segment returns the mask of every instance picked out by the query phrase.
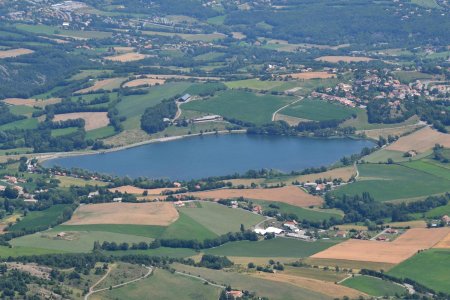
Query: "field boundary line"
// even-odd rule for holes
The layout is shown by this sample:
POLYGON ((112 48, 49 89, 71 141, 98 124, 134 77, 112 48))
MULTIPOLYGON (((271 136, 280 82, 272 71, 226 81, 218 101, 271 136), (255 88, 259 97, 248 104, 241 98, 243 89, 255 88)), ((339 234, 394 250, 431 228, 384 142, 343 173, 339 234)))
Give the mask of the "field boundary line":
POLYGON ((175 273, 180 275, 196 279, 206 283, 209 285, 224 289, 226 288, 225 286, 213 283, 202 277, 189 274, 183 273, 184 272, 175 271, 175 273))
POLYGON ((359 276, 361 275, 355 274, 348 274, 348 276, 341 280, 336 283, 339 284, 340 284, 349 279, 354 277, 354 275, 359 276))
MULTIPOLYGON (((140 277, 127 282, 122 283, 117 285, 111 286, 112 289, 117 288, 136 282, 146 278, 153 272, 153 268, 151 267, 143 266, 148 269, 148 272, 144 275, 140 277)), ((89 296, 90 296, 95 293, 96 293, 111 289, 108 287, 106 288, 105 288, 97 290, 92 290, 87 294, 85 295, 84 300, 88 300, 89 296)), ((90 288, 91 289, 92 289, 105 279, 109 272, 106 273, 95 285, 90 288)))

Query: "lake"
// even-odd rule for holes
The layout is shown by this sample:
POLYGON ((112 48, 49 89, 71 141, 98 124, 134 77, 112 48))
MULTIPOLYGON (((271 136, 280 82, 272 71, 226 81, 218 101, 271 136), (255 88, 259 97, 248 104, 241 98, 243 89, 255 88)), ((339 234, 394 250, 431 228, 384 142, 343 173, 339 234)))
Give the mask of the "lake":
POLYGON ((249 135, 245 134, 229 134, 227 135, 212 135, 191 137, 158 143, 152 143, 128 149, 100 154, 65 157, 45 161, 43 165, 48 167, 57 165, 66 168, 81 168, 101 173, 113 175, 135 177, 143 176, 151 178, 165 178, 183 180, 233 174, 237 172, 242 173, 252 169, 274 169, 285 172, 298 171, 308 167, 318 167, 332 164, 344 156, 361 152, 361 148, 374 146, 369 140, 335 139, 318 139, 298 137, 249 135))

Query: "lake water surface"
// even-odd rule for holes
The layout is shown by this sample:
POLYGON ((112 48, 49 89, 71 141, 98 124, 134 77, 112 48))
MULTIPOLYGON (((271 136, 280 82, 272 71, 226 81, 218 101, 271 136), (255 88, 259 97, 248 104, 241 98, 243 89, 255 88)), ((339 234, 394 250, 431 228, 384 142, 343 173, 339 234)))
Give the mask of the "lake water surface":
POLYGON ((318 139, 294 137, 272 136, 258 136, 242 134, 231 134, 229 135, 213 135, 192 137, 159 143, 153 143, 141 146, 104 154, 86 155, 59 158, 43 162, 47 167, 56 165, 67 168, 75 167, 112 175, 136 177, 143 176, 151 178, 165 178, 183 180, 233 174, 234 172, 242 173, 250 169, 275 169, 285 172, 298 171, 308 167, 318 167, 331 164, 338 161, 341 157, 360 152, 363 147, 370 147, 374 144, 367 140, 337 139, 318 139))

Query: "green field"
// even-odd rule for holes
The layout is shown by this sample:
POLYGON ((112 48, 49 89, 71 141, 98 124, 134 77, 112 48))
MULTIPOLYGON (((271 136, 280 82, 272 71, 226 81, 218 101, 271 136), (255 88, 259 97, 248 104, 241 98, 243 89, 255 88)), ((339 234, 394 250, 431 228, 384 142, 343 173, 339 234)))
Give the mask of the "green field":
POLYGON ((5 124, 4 124, 0 126, 0 130, 4 130, 21 129, 34 129, 38 127, 38 120, 34 118, 26 118, 28 119, 24 119, 5 124))
POLYGON ((354 183, 341 187, 333 193, 336 195, 341 195, 345 194, 350 195, 361 194, 368 191, 377 201, 387 201, 401 199, 408 199, 420 197, 425 197, 430 195, 442 193, 450 191, 450 181, 443 178, 432 175, 409 167, 409 163, 405 163, 401 165, 393 164, 361 164, 357 166, 360 173, 360 178, 354 183))
POLYGON ((340 120, 349 118, 357 113, 361 109, 353 108, 339 104, 315 99, 304 99, 280 111, 281 115, 282 114, 299 118, 317 121, 332 120, 340 120))
POLYGON ((9 107, 10 112, 16 115, 30 115, 37 110, 32 107, 24 105, 14 105, 9 107))
POLYGON ((51 136, 53 137, 57 137, 67 135, 73 133, 75 133, 78 129, 78 127, 67 127, 69 128, 53 129, 51 132, 51 136))
POLYGON ((436 0, 411 0, 411 3, 427 8, 441 8, 437 2, 436 1, 436 0))
POLYGON ((55 228, 55 230, 64 231, 98 231, 114 233, 125 234, 140 236, 151 238, 157 238, 163 233, 166 228, 162 226, 142 225, 118 224, 96 224, 92 225, 61 225, 55 228))
POLYGON ((450 180, 450 168, 447 168, 446 166, 433 161, 427 160, 419 160, 411 162, 410 162, 402 164, 402 165, 424 172, 445 179, 450 180))
POLYGON ((68 238, 56 238, 56 235, 62 231, 53 229, 47 231, 21 237, 12 240, 11 244, 15 247, 19 246, 24 247, 29 247, 53 250, 53 251, 72 252, 79 253, 92 251, 95 240, 101 242, 105 241, 121 243, 123 242, 132 243, 138 243, 143 241, 148 243, 152 241, 152 239, 140 236, 133 235, 99 231, 83 231, 65 232, 68 238))
POLYGON ((212 94, 217 91, 222 89, 226 89, 226 87, 223 83, 217 82, 206 82, 208 83, 204 83, 194 84, 185 90, 184 93, 187 93, 193 95, 197 95, 212 94))
POLYGON ((271 300, 321 300, 330 299, 330 297, 319 293, 319 291, 316 292, 287 283, 281 282, 277 282, 258 278, 241 273, 220 271, 203 268, 199 268, 186 265, 174 264, 173 266, 176 270, 181 271, 210 280, 219 284, 230 285, 233 289, 246 290, 254 292, 261 297, 266 297, 271 300))
POLYGON ((270 122, 272 119, 272 114, 278 109, 288 104, 294 100, 294 98, 269 95, 260 95, 253 93, 236 90, 228 90, 217 94, 213 97, 207 100, 192 101, 181 106, 184 109, 221 115, 224 117, 237 119, 259 125, 270 122))
POLYGON ((176 258, 184 258, 194 256, 198 254, 195 250, 186 248, 174 248, 160 247, 160 248, 144 250, 138 250, 116 251, 106 251, 105 254, 109 255, 118 256, 139 254, 153 256, 169 257, 176 258))
MULTIPOLYGON (((398 71, 394 73, 396 77, 397 77, 399 81, 406 84, 418 80, 428 79, 432 79, 433 77, 432 75, 419 72, 415 71, 398 71)), ((421 2, 434 2, 434 0, 414 0, 412 1, 421 2)))
POLYGON ((112 36, 112 32, 92 31, 86 31, 66 30, 51 26, 43 25, 16 24, 16 28, 33 33, 37 34, 54 35, 59 35, 77 38, 88 39, 102 39, 107 38, 112 36))
POLYGON ((65 208, 71 207, 68 205, 55 205, 45 210, 39 211, 31 211, 17 223, 13 225, 9 228, 9 231, 18 231, 24 229, 32 229, 39 226, 48 226, 57 221, 57 219, 61 216, 65 208))
POLYGON ((264 201, 253 200, 253 202, 258 204, 262 206, 265 211, 270 210, 275 210, 269 206, 272 202, 280 208, 276 210, 281 213, 288 213, 286 214, 292 213, 298 216, 302 220, 314 221, 312 222, 327 220, 333 217, 337 219, 341 219, 342 215, 336 213, 332 213, 324 211, 320 211, 309 209, 299 207, 284 203, 280 202, 276 202, 264 201))
POLYGON ((149 299, 149 298, 157 300, 170 299, 203 300, 218 299, 221 291, 221 289, 209 285, 205 285, 202 281, 181 275, 173 274, 168 271, 161 269, 155 269, 154 274, 145 279, 136 282, 116 289, 95 294, 96 299, 128 299, 132 300, 149 299))
POLYGON ((179 210, 213 232, 218 235, 224 234, 230 232, 238 232, 242 223, 247 229, 266 219, 263 216, 239 209, 233 209, 223 205, 207 202, 201 202, 201 206, 193 208, 182 208, 179 210))
POLYGON ((11 247, 0 246, 0 257, 4 258, 7 257, 14 257, 32 255, 36 255, 57 253, 61 253, 64 251, 57 250, 47 249, 28 247, 20 247, 22 246, 14 247, 9 248, 11 247))
POLYGON ((117 108, 119 112, 120 116, 130 117, 142 115, 146 108, 154 106, 160 103, 162 100, 170 98, 176 95, 182 94, 191 84, 186 82, 174 82, 172 83, 167 83, 163 85, 155 86, 151 87, 148 94, 142 95, 132 95, 123 97, 122 101, 117 104, 117 108))
POLYGON ((442 292, 450 294, 450 272, 449 274, 450 266, 450 250, 438 249, 432 249, 417 254, 411 258, 392 268, 388 273, 390 275, 401 278, 409 278, 418 282, 438 292, 442 292))
POLYGON ((110 126, 105 126, 107 127, 104 127, 92 130, 87 132, 86 135, 86 139, 91 139, 93 140, 106 138, 114 135, 115 133, 114 127, 110 126))
POLYGON ((178 220, 174 223, 170 225, 162 235, 161 238, 174 239, 196 239, 202 242, 204 239, 217 237, 217 235, 189 216, 180 211, 178 220))
POLYGON ((341 124, 342 127, 349 126, 355 127, 358 130, 369 130, 373 129, 392 128, 404 126, 417 124, 419 120, 416 115, 400 123, 389 124, 377 123, 369 123, 368 118, 367 111, 361 109, 357 111, 357 119, 350 119, 341 124))
POLYGON ((402 295, 406 293, 406 289, 398 285, 391 282, 379 279, 373 277, 363 276, 356 276, 344 281, 342 285, 361 291, 369 295, 381 297, 384 296, 389 296, 402 295))
POLYGON ((256 242, 245 241, 233 242, 211 249, 204 250, 207 254, 247 257, 286 257, 301 258, 310 256, 334 245, 338 242, 330 240, 322 240, 314 242, 310 242, 287 238, 276 238, 269 240, 264 240, 256 242))
POLYGON ((266 90, 282 92, 296 87, 302 87, 306 85, 305 82, 295 81, 262 81, 258 79, 252 78, 254 79, 249 79, 233 81, 225 82, 226 85, 230 88, 236 89, 239 88, 246 88, 255 90, 266 91, 266 90))

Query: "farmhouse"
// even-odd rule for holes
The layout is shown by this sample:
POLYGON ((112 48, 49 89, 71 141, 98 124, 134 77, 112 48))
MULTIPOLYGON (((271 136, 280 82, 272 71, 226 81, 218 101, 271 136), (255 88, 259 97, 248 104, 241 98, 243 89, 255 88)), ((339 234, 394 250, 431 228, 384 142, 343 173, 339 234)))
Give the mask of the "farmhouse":
POLYGON ((291 221, 288 221, 284 223, 283 226, 284 227, 288 229, 293 232, 298 232, 300 231, 295 222, 291 221))
POLYGON ((243 292, 238 290, 230 290, 232 291, 227 291, 226 293, 227 299, 234 299, 241 298, 243 296, 243 292))
POLYGON ((279 228, 273 227, 269 227, 265 229, 258 228, 254 229, 254 232, 261 235, 266 235, 264 234, 269 233, 280 234, 284 232, 284 230, 279 228))
POLYGON ((186 102, 190 100, 191 99, 191 95, 190 94, 186 94, 181 97, 179 99, 180 102, 186 102))
POLYGON ((450 225, 450 217, 448 215, 444 215, 441 219, 444 224, 446 225, 450 225))

